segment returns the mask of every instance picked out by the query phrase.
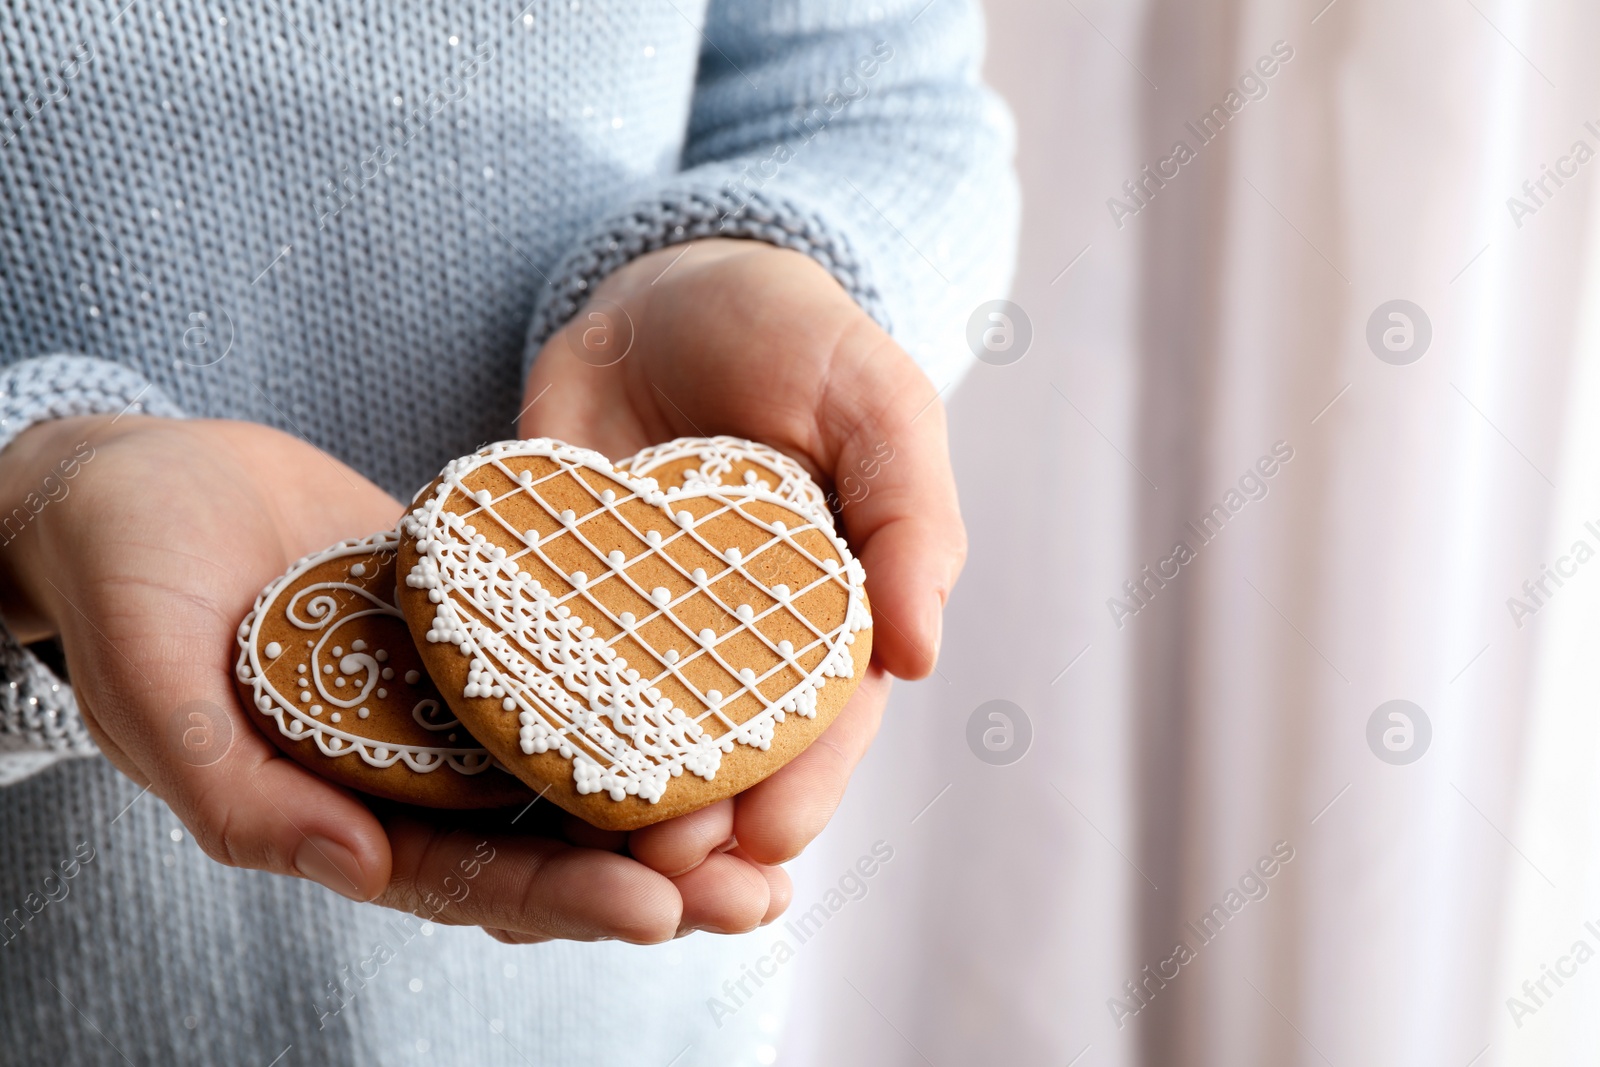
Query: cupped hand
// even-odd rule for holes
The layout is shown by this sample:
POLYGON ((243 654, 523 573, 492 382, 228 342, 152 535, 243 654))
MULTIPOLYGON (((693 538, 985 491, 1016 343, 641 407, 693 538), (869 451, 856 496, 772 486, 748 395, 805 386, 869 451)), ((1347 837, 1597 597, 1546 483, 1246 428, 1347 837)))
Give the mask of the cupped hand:
POLYGON ((631 834, 630 854, 682 884, 711 862, 720 870, 735 858, 758 868, 796 856, 825 825, 878 727, 892 675, 910 679, 927 676, 938 657, 943 606, 965 560, 966 542, 948 455, 945 415, 934 388, 906 353, 810 257, 755 241, 713 239, 671 247, 641 257, 607 278, 576 317, 544 345, 528 379, 519 431, 524 437, 547 436, 595 449, 616 460, 673 437, 728 434, 764 442, 800 461, 833 495, 844 532, 865 569, 874 618, 873 661, 858 691, 823 736, 800 756, 740 796, 631 834))
POLYGON ((31 427, 0 454, 0 515, 33 515, 0 551, 0 608, 13 632, 26 641, 58 634, 85 724, 111 763, 167 802, 209 856, 227 864, 310 878, 345 896, 425 914, 439 922, 482 925, 506 940, 613 938, 649 943, 672 937, 684 926, 747 929, 787 899, 787 879, 756 864, 729 871, 734 860, 682 885, 619 852, 515 825, 476 831, 474 814, 429 818, 383 813, 279 754, 247 718, 232 685, 236 629, 261 589, 300 556, 393 526, 402 506, 354 471, 295 438, 252 423, 128 417, 60 419, 31 427), (184 743, 184 724, 203 701, 221 753, 198 758, 184 743))

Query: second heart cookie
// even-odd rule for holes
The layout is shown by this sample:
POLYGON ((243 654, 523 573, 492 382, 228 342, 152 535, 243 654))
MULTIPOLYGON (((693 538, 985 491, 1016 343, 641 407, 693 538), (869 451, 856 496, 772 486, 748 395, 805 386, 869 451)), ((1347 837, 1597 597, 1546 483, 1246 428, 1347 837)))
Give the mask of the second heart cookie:
POLYGON ((821 516, 757 485, 696 484, 662 489, 652 478, 633 476, 594 452, 543 439, 497 444, 449 464, 402 521, 400 603, 430 673, 461 721, 507 768, 567 810, 602 828, 632 829, 696 809, 749 787, 794 757, 824 731, 859 682, 870 656, 870 618, 861 566, 821 516))

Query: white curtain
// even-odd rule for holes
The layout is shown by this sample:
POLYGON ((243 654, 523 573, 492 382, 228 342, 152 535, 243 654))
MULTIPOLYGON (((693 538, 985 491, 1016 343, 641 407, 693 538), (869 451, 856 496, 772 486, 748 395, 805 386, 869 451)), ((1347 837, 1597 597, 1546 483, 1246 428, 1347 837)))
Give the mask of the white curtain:
POLYGON ((1600 1045, 1600 954, 1599 934, 1600 832, 1600 559, 1576 563, 1574 542, 1600 547, 1600 221, 1590 218, 1597 161, 1578 164, 1575 141, 1600 152, 1599 11, 1577 0, 1257 3, 1232 0, 990 0, 989 76, 1018 114, 1027 219, 1014 298, 1034 325, 1032 349, 1013 366, 976 365, 951 402, 954 446, 973 554, 950 610, 938 676, 898 690, 883 732, 827 838, 799 865, 796 911, 808 908, 879 840, 894 856, 794 954, 797 997, 781 1046, 783 1063, 1326 1064, 1465 1065, 1587 1063, 1600 1045), (1020 705, 1035 735, 1021 762, 991 767, 967 747, 968 717, 991 698, 1020 705), (1414 763, 1386 763, 1368 743, 1368 718, 1393 699, 1421 708, 1432 738, 1414 763), (1420 307, 1432 337, 1420 359, 1369 346, 1368 318, 1395 299, 1420 307), (1294 456, 1243 487, 1223 529, 1204 545, 1192 527, 1281 442, 1294 456), (1181 539, 1196 553, 1138 607, 1123 586, 1166 564, 1181 539), (1146 166, 1172 176, 1140 206, 1123 189, 1146 166), (1229 119, 1203 146, 1192 128, 1217 104, 1229 119), (1196 156, 1159 170, 1181 138, 1196 156), (1119 628, 1107 599, 1139 608, 1119 628))

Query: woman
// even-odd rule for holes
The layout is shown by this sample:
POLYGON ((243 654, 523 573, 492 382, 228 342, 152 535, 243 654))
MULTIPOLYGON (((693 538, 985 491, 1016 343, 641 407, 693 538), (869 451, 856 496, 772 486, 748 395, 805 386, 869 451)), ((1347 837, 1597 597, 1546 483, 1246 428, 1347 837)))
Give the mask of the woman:
POLYGON ((0 371, 0 606, 5 622, 0 818, 4 1058, 18 1062, 669 1062, 745 1059, 781 1022, 781 989, 759 1010, 711 1020, 704 1003, 740 967, 737 941, 699 937, 658 949, 567 944, 530 952, 499 945, 548 940, 661 942, 695 930, 736 933, 776 918, 790 895, 781 869, 824 825, 881 714, 890 675, 922 677, 937 656, 940 610, 965 553, 937 394, 961 369, 966 314, 1005 285, 1015 217, 1007 117, 977 80, 982 25, 971 4, 571 2, 514 5, 77 3, 0 14, 9 51, 0 187, 6 208, 0 371), (841 518, 866 568, 879 627, 873 672, 822 744, 743 797, 624 838, 552 821, 541 830, 382 814, 277 755, 236 706, 227 673, 233 630, 258 590, 302 553, 393 525, 405 500, 450 458, 507 435, 552 435, 617 456, 681 434, 762 438, 839 480, 891 444, 894 456, 841 518), (419 934, 364 900, 411 913, 487 839, 496 858, 419 934), (183 737, 198 701, 216 740, 201 758, 183 737))

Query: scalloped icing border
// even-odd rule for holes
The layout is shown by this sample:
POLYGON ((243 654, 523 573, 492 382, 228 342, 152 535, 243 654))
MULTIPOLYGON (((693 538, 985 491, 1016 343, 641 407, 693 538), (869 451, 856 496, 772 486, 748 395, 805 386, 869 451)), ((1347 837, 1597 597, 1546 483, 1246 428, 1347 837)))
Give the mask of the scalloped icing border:
MULTIPOLYGON (((364 538, 350 539, 301 558, 263 590, 237 630, 236 642, 241 650, 235 673, 241 683, 250 686, 255 710, 274 719, 281 734, 293 741, 313 740, 322 754, 334 759, 356 753, 370 766, 384 770, 402 761, 415 773, 429 773, 445 765, 466 776, 478 775, 497 765, 486 749, 385 745, 337 728, 300 710, 281 695, 266 678, 256 648, 257 630, 265 612, 283 591, 310 568, 337 558, 395 550, 401 541, 398 531, 386 531, 364 538), (302 725, 298 733, 289 726, 291 721, 302 725)), ((387 605, 394 616, 404 621, 404 616, 396 605, 387 605)))

